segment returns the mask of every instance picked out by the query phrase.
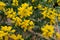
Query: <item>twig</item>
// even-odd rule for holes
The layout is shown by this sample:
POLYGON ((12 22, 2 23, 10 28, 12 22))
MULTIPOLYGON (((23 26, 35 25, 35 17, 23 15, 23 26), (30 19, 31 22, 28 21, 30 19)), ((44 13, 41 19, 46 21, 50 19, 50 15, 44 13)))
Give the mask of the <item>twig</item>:
MULTIPOLYGON (((32 30, 28 31, 33 34, 38 36, 39 37, 43 37, 43 35, 39 33, 36 33, 32 30)), ((46 38, 44 39, 50 40, 50 38, 46 38)))
MULTIPOLYGON (((55 28, 56 32, 60 33, 59 31, 58 22, 57 18, 56 17, 56 21, 55 28)), ((55 40, 57 40, 56 37, 55 40)), ((60 38, 58 39, 59 40, 60 40, 60 38)))

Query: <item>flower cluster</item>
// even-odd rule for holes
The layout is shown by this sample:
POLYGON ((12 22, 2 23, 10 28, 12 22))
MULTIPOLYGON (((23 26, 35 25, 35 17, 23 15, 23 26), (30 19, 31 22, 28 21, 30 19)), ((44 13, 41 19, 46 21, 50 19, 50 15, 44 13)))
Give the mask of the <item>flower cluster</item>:
POLYGON ((18 14, 20 17, 21 18, 29 16, 32 14, 32 6, 29 6, 29 4, 25 3, 21 5, 22 6, 18 8, 18 14))
POLYGON ((4 31, 9 32, 13 32, 14 34, 15 30, 12 30, 12 27, 10 26, 1 26, 1 30, 4 31))
POLYGON ((5 15, 7 15, 7 18, 11 18, 11 19, 15 17, 16 16, 16 12, 13 11, 13 8, 9 8, 5 10, 4 8, 4 10, 5 15))
POLYGON ((55 29, 59 29, 60 25, 59 27, 60 19, 60 0, 0 0, 0 40, 32 40, 30 39, 35 40, 35 39, 38 40, 45 40, 47 37, 48 39, 48 40, 56 38, 57 39, 55 40, 60 40, 59 37, 60 39, 60 35, 59 32, 56 31, 59 31, 55 29), (30 35, 35 34, 32 36, 30 35), (32 39, 29 38, 30 36, 31 38, 32 39), (43 37, 44 39, 41 38, 43 37), (39 30, 40 29, 42 30, 39 30), (40 34, 42 35, 39 35, 40 34))
POLYGON ((6 5, 5 3, 0 1, 0 10, 3 10, 6 5))
POLYGON ((33 21, 28 20, 24 20, 21 24, 21 28, 24 28, 24 31, 28 30, 32 30, 30 29, 34 28, 34 24, 33 21))
POLYGON ((18 0, 13 0, 12 3, 13 6, 18 6, 18 0))
POLYGON ((16 18, 12 18, 12 23, 15 23, 16 26, 20 26, 22 22, 22 19, 18 17, 14 17, 16 18))
POLYGON ((56 37, 59 38, 60 38, 60 34, 58 33, 56 33, 56 37))
POLYGON ((52 23, 55 24, 56 18, 58 14, 57 14, 55 9, 50 8, 46 7, 43 7, 43 6, 39 4, 38 7, 41 11, 42 10, 44 11, 41 13, 43 16, 43 18, 47 18, 46 17, 50 19, 51 20, 50 23, 51 25, 52 23))
POLYGON ((42 34, 43 36, 49 38, 47 37, 52 37, 54 32, 54 26, 46 24, 45 26, 41 28, 41 29, 43 33, 42 34))
POLYGON ((21 37, 23 36, 19 34, 16 35, 14 34, 11 34, 10 37, 11 38, 14 40, 25 40, 21 37))
POLYGON ((3 37, 7 36, 11 33, 14 33, 15 32, 14 28, 13 30, 11 26, 1 26, 0 33, 0 39, 3 40, 3 37))
POLYGON ((19 34, 17 34, 17 36, 13 33, 17 30, 11 28, 13 27, 10 26, 1 26, 0 33, 0 40, 3 40, 3 37, 6 38, 4 40, 9 40, 9 37, 14 40, 20 40, 18 39, 23 40, 25 40, 21 37, 23 36, 19 34))
POLYGON ((25 17, 30 16, 31 13, 32 15, 32 6, 29 7, 29 4, 25 3, 21 5, 22 6, 18 8, 18 14, 12 9, 14 8, 9 8, 5 10, 4 11, 4 12, 8 19, 9 18, 13 20, 11 22, 15 24, 15 26, 22 26, 20 27, 24 28, 25 32, 26 30, 30 30, 34 27, 34 23, 31 21, 30 23, 30 20, 24 20, 24 22, 22 22, 22 18, 25 17), (27 10, 28 10, 28 11, 27 12, 27 10), (17 14, 17 15, 16 16, 16 14, 17 14), (18 18, 18 16, 19 16, 19 17, 18 18), (27 26, 26 27, 26 25, 27 25, 27 26))
POLYGON ((50 24, 55 23, 57 15, 57 14, 55 9, 48 8, 50 9, 48 9, 41 13, 45 16, 42 16, 45 18, 46 17, 50 19, 51 19, 50 24))

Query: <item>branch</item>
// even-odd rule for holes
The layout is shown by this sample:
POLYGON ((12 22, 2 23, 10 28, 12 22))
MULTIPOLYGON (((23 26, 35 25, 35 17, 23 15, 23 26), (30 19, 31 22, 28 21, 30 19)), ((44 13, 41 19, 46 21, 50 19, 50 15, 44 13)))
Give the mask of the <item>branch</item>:
MULTIPOLYGON (((32 30, 28 31, 33 34, 38 36, 39 37, 43 37, 43 35, 39 33, 36 33, 32 30)), ((50 40, 50 38, 46 38, 44 39, 50 40)))

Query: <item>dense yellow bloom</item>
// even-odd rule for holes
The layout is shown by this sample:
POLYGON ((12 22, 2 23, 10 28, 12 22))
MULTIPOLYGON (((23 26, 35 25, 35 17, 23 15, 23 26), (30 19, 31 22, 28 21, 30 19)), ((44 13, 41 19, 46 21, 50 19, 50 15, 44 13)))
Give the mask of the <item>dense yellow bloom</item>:
POLYGON ((10 26, 1 26, 1 30, 4 31, 10 32, 14 32, 16 31, 11 29, 13 28, 10 26))
POLYGON ((23 40, 24 40, 22 37, 22 35, 18 34, 19 35, 11 34, 10 37, 11 38, 15 40, 20 40, 18 39, 23 40))
MULTIPOLYGON (((32 30, 33 28, 35 29, 34 26, 36 26, 36 30, 38 30, 39 27, 41 23, 41 21, 44 21, 44 23, 41 26, 43 25, 43 27, 41 28, 41 32, 38 33, 38 32, 36 33, 37 36, 36 37, 40 35, 37 35, 38 34, 41 33, 42 34, 42 37, 45 37, 46 38, 56 37, 57 39, 56 40, 60 38, 60 34, 59 33, 55 33, 56 29, 54 29, 55 27, 53 26, 54 25, 56 24, 56 20, 58 18, 58 21, 60 21, 60 14, 58 14, 59 11, 58 10, 59 10, 58 7, 60 7, 60 0, 56 0, 54 1, 54 0, 12 0, 9 2, 9 0, 0 0, 0 19, 2 19, 0 20, 1 22, 0 22, 0 40, 24 40, 22 37, 27 38, 29 35, 28 32, 26 32, 26 31, 29 31, 32 30, 32 32, 35 35, 35 30, 32 30), (4 25, 5 25, 6 22, 6 25, 9 25, 7 23, 10 23, 11 25, 10 26, 1 26, 1 24, 3 24, 4 23, 4 25), (32 20, 27 20, 30 19, 31 17, 29 18, 29 16, 32 16, 32 20), (24 35, 25 31, 28 35, 24 35), (53 5, 53 4, 56 4, 57 1, 58 5, 53 5), (40 12, 40 17, 38 13, 40 12), (21 30, 23 33, 19 32, 21 30), (50 20, 47 22, 48 19, 50 20), (44 20, 44 19, 47 19, 47 20, 44 20), (22 34, 21 36, 20 33, 22 34), (2 1, 4 1, 3 3, 2 1), (8 20, 9 18, 10 20, 8 20), (46 23, 48 23, 47 25, 46 23), (46 24, 45 26, 44 24, 46 24), (36 15, 35 12, 36 12, 36 15), (42 17, 43 14, 43 17, 42 17), (19 3, 19 2, 21 2, 19 3), (35 2, 37 2, 35 3, 35 2), (22 3, 24 3, 22 4, 22 3), (33 5, 31 6, 31 5, 33 5), (15 8, 17 8, 15 9, 15 8), (55 9, 57 9, 55 10, 55 9), (3 16, 1 17, 1 16, 3 16), (37 17, 35 18, 35 17, 37 17), (40 20, 40 19, 42 19, 40 20), (36 21, 36 20, 38 20, 36 21), (33 22, 33 21, 35 21, 33 22), (35 25, 34 24, 35 23, 35 25), (52 24, 54 24, 52 25, 52 24), (16 26, 14 27, 14 26, 16 26), (5 3, 4 2, 5 2, 5 3), (26 2, 27 2, 27 3, 26 2), (5 4, 6 3, 6 4, 5 4), (37 4, 38 4, 38 5, 37 4), (49 6, 50 6, 50 7, 49 6), (57 11, 56 10, 57 10, 57 11), (5 14, 4 14, 5 13, 5 14), (33 14, 33 15, 32 14, 33 14), (5 19, 6 18, 6 19, 5 19), (25 19, 25 20, 24 20, 25 19), (1 20, 2 20, 2 21, 1 20), (32 21, 33 20, 33 21, 32 21), (10 22, 9 22, 10 21, 10 22), (10 23, 11 22, 11 23, 10 23), (40 23, 40 24, 39 24, 40 23), (48 25, 49 24, 49 25, 48 25), (38 26, 38 27, 37 27, 38 26), (19 28, 20 27, 20 28, 19 28), (17 29, 16 29, 17 28, 17 29), (19 28, 19 29, 18 28, 19 28), (21 29, 20 29, 21 28, 21 29), (18 29, 18 30, 17 29, 18 29), (23 32, 24 31, 24 32, 23 32), (55 35, 54 35, 55 34, 55 35), (23 36, 22 35, 23 35, 23 36)), ((36 40, 40 40, 36 38, 36 40)), ((59 25, 57 24, 57 25, 59 25)), ((26 40, 26 39, 25 39, 26 40)), ((33 39, 34 40, 34 39, 33 39)), ((43 40, 43 39, 42 40, 43 40)), ((49 39, 48 40, 49 40, 49 39)))
POLYGON ((60 39, 60 34, 58 33, 56 33, 57 40, 59 37, 60 39))
POLYGON ((16 16, 16 12, 13 11, 13 8, 9 8, 5 10, 4 11, 6 16, 7 14, 7 18, 14 18, 16 16))
POLYGON ((38 9, 42 10, 43 8, 41 4, 38 4, 37 7, 38 9))
POLYGON ((47 17, 51 19, 55 19, 55 16, 57 16, 56 10, 54 9, 49 8, 49 9, 44 10, 42 13, 45 19, 45 17, 47 17))
POLYGON ((21 5, 22 6, 18 8, 18 14, 20 17, 21 18, 29 16, 32 14, 32 6, 29 6, 29 4, 25 3, 21 5))
POLYGON ((33 21, 27 20, 23 20, 25 21, 21 23, 21 28, 24 28, 24 31, 28 30, 32 30, 30 29, 34 28, 34 24, 33 21))
POLYGON ((13 1, 12 5, 14 6, 18 6, 18 0, 13 0, 12 3, 13 1))
POLYGON ((0 33, 0 39, 2 39, 3 40, 3 36, 5 39, 4 40, 8 40, 8 35, 11 35, 8 33, 14 33, 16 31, 11 29, 13 28, 10 26, 1 26, 0 33))
POLYGON ((5 9, 3 8, 7 5, 5 3, 0 1, 0 10, 5 9))
POLYGON ((20 26, 22 21, 21 18, 17 17, 13 18, 12 19, 12 23, 15 23, 16 26, 20 26))
POLYGON ((51 8, 47 9, 42 12, 43 18, 47 18, 46 17, 50 19, 51 20, 50 23, 53 24, 51 23, 55 24, 56 19, 57 15, 56 10, 51 8))
POLYGON ((54 27, 51 25, 46 24, 45 26, 41 28, 41 29, 43 33, 41 34, 45 37, 52 37, 54 32, 54 27))
POLYGON ((0 38, 7 35, 9 33, 2 31, 0 31, 0 38))
POLYGON ((43 16, 43 18, 47 18, 46 17, 50 19, 50 24, 53 24, 51 23, 55 24, 57 15, 56 10, 51 8, 45 7, 43 7, 43 6, 39 4, 37 7, 39 9, 44 11, 41 13, 43 16))
POLYGON ((43 7, 43 5, 39 4, 38 4, 37 8, 41 10, 47 10, 49 8, 47 7, 43 7))
POLYGON ((0 6, 6 6, 6 4, 5 3, 0 1, 0 6))

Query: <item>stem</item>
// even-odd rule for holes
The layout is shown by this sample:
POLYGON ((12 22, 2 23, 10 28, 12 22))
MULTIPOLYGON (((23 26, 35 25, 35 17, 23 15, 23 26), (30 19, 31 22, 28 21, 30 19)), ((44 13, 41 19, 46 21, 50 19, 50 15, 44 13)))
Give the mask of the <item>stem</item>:
MULTIPOLYGON (((39 33, 36 33, 32 30, 28 31, 33 34, 38 36, 39 37, 43 37, 43 35, 39 33)), ((44 39, 50 40, 50 38, 46 38, 44 39)))
MULTIPOLYGON (((58 22, 57 18, 56 17, 56 21, 55 28, 56 32, 60 33, 59 31, 58 22)), ((56 37, 55 40, 57 40, 56 37)), ((60 40, 60 38, 58 39, 59 40, 60 40)))

